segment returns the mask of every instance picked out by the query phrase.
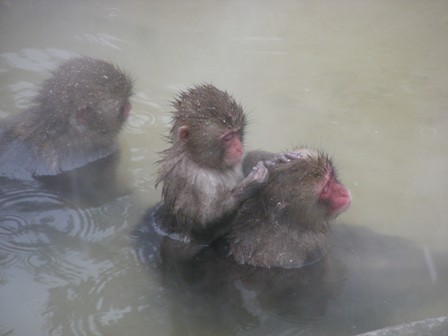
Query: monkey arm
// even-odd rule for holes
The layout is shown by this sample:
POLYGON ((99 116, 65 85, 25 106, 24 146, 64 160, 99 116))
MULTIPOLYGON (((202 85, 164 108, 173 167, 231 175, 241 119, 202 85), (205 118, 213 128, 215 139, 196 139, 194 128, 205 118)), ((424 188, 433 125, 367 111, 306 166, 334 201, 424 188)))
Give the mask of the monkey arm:
POLYGON ((191 233, 196 241, 204 243, 209 243, 218 237, 222 236, 228 232, 230 220, 235 214, 243 202, 254 195, 267 181, 269 173, 263 162, 259 162, 252 170, 246 178, 245 178, 232 189, 222 190, 216 194, 214 200, 209 197, 208 202, 204 198, 200 208, 200 211, 196 213, 194 217, 197 217, 197 222, 193 220, 190 224, 192 229, 191 233))
MULTIPOLYGON (((231 191, 231 196, 235 199, 234 202, 238 205, 249 198, 265 184, 268 179, 269 172, 262 160, 258 162, 255 166, 252 166, 246 177, 231 191)), ((246 171, 243 172, 246 173, 246 171)))
POLYGON ((179 180, 177 186, 166 184, 164 190, 166 203, 175 217, 178 224, 177 229, 186 233, 193 232, 193 235, 209 235, 213 236, 220 235, 225 228, 228 221, 229 216, 233 216, 242 203, 259 190, 262 185, 267 181, 269 175, 268 170, 261 161, 252 170, 248 176, 235 185, 232 181, 233 179, 224 182, 214 173, 209 173, 197 174, 194 179, 196 184, 187 184, 179 180), (229 188, 229 184, 234 186, 229 188))

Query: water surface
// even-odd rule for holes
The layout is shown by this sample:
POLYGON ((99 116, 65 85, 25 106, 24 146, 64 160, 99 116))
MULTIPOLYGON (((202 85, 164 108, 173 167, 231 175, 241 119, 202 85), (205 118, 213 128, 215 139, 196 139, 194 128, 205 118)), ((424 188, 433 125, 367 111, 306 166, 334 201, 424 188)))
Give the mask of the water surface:
POLYGON ((3 182, 0 186, 0 335, 163 335, 216 333, 270 335, 306 334, 318 330, 323 334, 354 334, 375 328, 444 314, 448 311, 446 265, 448 226, 445 207, 448 197, 448 41, 448 4, 444 1, 234 1, 51 1, 0 1, 0 117, 18 113, 27 107, 38 86, 57 64, 75 55, 83 54, 112 61, 130 73, 136 80, 132 114, 121 136, 121 144, 130 152, 123 168, 130 176, 130 193, 87 207, 33 183, 27 184, 3 182), (325 150, 333 156, 342 181, 353 191, 353 205, 333 226, 353 229, 339 235, 337 254, 353 249, 332 268, 318 268, 308 276, 318 285, 309 288, 296 274, 284 276, 292 282, 282 282, 276 274, 251 277, 208 254, 193 265, 176 265, 174 274, 161 274, 156 240, 148 234, 143 263, 136 250, 132 233, 148 207, 160 201, 160 190, 154 189, 157 153, 166 147, 162 135, 166 135, 171 102, 179 90, 207 81, 233 94, 250 116, 246 147, 280 151, 302 143, 325 150), (190 275, 196 269, 204 270, 201 285, 194 287, 190 275), (215 267, 223 268, 224 285, 208 275, 216 273, 215 267), (272 283, 291 291, 271 291, 272 283), (381 274, 375 282, 366 275, 381 274), (223 292, 224 300, 215 299, 218 292, 223 292), (313 290, 324 290, 317 298, 313 290))

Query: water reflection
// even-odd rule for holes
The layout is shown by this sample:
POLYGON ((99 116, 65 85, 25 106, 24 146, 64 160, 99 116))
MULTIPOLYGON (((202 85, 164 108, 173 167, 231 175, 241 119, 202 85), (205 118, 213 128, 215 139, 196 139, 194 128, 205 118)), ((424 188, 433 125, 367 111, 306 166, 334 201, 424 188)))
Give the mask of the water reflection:
MULTIPOLYGON (((117 174, 119 154, 115 154, 76 169, 54 176, 40 177, 36 180, 24 181, 0 178, 0 277, 2 286, 14 289, 19 286, 22 300, 41 312, 42 317, 31 324, 18 325, 13 323, 14 310, 8 310, 5 304, 0 309, 0 315, 12 318, 5 321, 4 328, 10 326, 18 334, 35 334, 34 329, 48 324, 48 334, 98 334, 101 327, 113 325, 127 314, 131 306, 127 300, 108 300, 110 290, 117 291, 126 281, 122 279, 135 264, 135 259, 126 239, 126 234, 139 212, 125 182, 117 174), (120 273, 116 268, 120 264, 120 273)), ((18 291, 2 292, 4 302, 15 302, 18 291)), ((133 304, 137 311, 138 299, 133 304)), ((133 297, 132 292, 127 297, 133 297)))
MULTIPOLYGON (((48 323, 48 332, 42 333, 51 335, 86 334, 108 334, 110 328, 115 328, 117 323, 131 311, 135 312, 148 305, 151 300, 141 300, 141 293, 133 290, 134 284, 127 274, 131 269, 134 274, 138 273, 135 268, 143 270, 137 263, 126 237, 130 226, 136 217, 140 215, 140 210, 129 195, 116 196, 99 204, 96 197, 94 203, 88 204, 84 201, 82 206, 67 194, 62 194, 52 183, 51 188, 39 181, 19 181, 0 179, 0 285, 16 290, 2 291, 2 302, 15 302, 20 299, 27 306, 22 313, 37 309, 41 312, 42 318, 35 317, 33 322, 20 325, 14 323, 15 310, 10 310, 7 305, 2 305, 0 312, 2 319, 2 333, 7 334, 8 326, 17 334, 30 335, 35 333, 36 327, 45 328, 48 323), (122 293, 117 296, 111 293, 122 293)), ((138 287, 150 290, 154 285, 145 273, 144 282, 138 287)))

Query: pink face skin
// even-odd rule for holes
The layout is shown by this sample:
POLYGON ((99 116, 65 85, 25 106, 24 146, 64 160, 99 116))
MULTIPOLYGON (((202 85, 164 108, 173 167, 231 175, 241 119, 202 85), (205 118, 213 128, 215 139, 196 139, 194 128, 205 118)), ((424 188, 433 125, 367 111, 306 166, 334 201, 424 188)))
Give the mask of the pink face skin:
POLYGON ((319 188, 319 200, 320 200, 329 204, 329 211, 330 217, 335 217, 346 210, 347 210, 351 203, 351 195, 349 190, 344 186, 337 181, 334 176, 332 167, 330 166, 327 171, 324 181, 319 188))
POLYGON ((223 135, 221 139, 224 147, 225 148, 224 161, 227 166, 234 166, 240 162, 244 153, 244 147, 241 142, 239 134, 233 131, 223 135))
POLYGON ((132 107, 130 102, 128 101, 126 101, 125 105, 122 107, 121 112, 120 112, 123 119, 123 120, 127 120, 130 114, 131 108, 132 107))

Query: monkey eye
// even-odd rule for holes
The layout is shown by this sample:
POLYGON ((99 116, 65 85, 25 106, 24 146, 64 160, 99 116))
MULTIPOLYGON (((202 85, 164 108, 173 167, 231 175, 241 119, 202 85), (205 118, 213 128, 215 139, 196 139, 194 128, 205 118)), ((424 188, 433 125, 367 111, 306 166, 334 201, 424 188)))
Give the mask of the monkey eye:
POLYGON ((235 135, 235 133, 234 132, 230 132, 230 133, 225 134, 222 138, 223 141, 227 142, 231 140, 232 140, 235 135))

